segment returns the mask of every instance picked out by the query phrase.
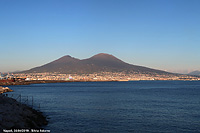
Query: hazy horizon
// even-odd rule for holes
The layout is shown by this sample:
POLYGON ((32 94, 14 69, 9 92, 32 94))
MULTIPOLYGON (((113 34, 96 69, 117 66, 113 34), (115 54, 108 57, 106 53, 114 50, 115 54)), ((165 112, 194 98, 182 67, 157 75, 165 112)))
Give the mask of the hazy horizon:
POLYGON ((168 0, 164 1, 158 0, 75 0, 50 0, 46 1, 34 0, 20 0, 18 1, 0 1, 0 15, 1 19, 0 26, 0 43, 1 47, 0 58, 0 72, 7 72, 27 70, 39 66, 43 65, 59 58, 65 55, 70 55, 76 58, 83 59, 88 58, 99 53, 106 53, 111 54, 120 59, 130 64, 143 66, 170 72, 182 73, 186 73, 200 69, 200 63, 199 61, 200 55, 199 51, 200 47, 200 16, 199 0, 168 0))
MULTIPOLYGON (((171 72, 174 73, 187 74, 193 71, 194 70, 176 70, 172 71, 174 70, 170 71, 164 70, 163 71, 171 72)), ((87 58, 81 58, 83 59, 75 57, 71 55, 65 55, 56 59, 42 64, 38 66, 34 66, 37 67, 38 67, 49 63, 56 60, 65 56, 71 56, 72 58, 81 59, 81 60, 90 58, 90 57, 95 56, 93 55, 91 56, 87 58)), ((27 69, 21 70, 8 71, 4 71, 3 73, 7 73, 18 72, 31 69, 35 67, 32 67, 27 69)), ((114 56, 119 59, 122 60, 114 55, 112 56, 114 56)), ((138 63, 138 66, 142 66, 144 65, 139 65, 138 63)), ((157 68, 158 70, 163 70, 158 68, 157 68)), ((104 54, 108 54, 109 53, 102 53, 104 54)), ((149 66, 145 66, 143 67, 147 67, 149 66)), ((136 64, 131 64, 134 65, 136 64)), ((156 69, 156 68, 152 68, 155 69, 156 69)), ((96 55, 98 54, 94 54, 96 55)), ((128 63, 127 61, 126 63, 128 63)), ((149 68, 151 68, 150 66, 149 68)), ((111 55, 113 54, 110 54, 111 55)))

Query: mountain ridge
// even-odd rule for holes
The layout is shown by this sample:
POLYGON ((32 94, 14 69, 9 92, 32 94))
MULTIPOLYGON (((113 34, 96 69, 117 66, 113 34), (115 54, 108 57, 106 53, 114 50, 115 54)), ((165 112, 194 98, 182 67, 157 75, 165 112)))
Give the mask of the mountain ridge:
POLYGON ((163 74, 169 74, 169 72, 161 71, 163 70, 158 70, 142 66, 134 65, 127 63, 114 56, 110 54, 102 53, 100 53, 86 59, 79 59, 72 57, 69 55, 64 56, 58 59, 44 65, 30 69, 30 70, 23 71, 21 72, 30 73, 36 73, 49 72, 68 73, 74 73, 81 74, 86 73, 105 72, 117 72, 136 73, 149 73, 156 74, 154 73, 163 74))
POLYGON ((200 71, 198 70, 194 71, 191 72, 187 74, 190 75, 200 76, 200 71))

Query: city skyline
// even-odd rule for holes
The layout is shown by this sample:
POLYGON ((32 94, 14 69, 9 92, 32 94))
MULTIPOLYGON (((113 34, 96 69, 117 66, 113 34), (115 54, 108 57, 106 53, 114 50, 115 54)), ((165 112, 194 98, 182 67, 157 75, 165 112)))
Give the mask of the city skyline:
POLYGON ((199 60, 200 56, 199 49, 200 37, 200 8, 199 10, 200 1, 196 0, 168 0, 164 1, 154 0, 144 0, 140 1, 134 0, 82 0, 65 0, 51 0, 47 1, 31 0, 29 1, 23 0, 17 1, 0 1, 0 16, 1 20, 0 25, 0 42, 1 46, 0 59, 0 72, 4 72, 30 69, 34 67, 43 65, 61 57, 65 55, 70 55, 75 58, 84 59, 99 53, 106 53, 111 54, 128 63, 172 72, 186 73, 196 70, 200 70, 200 64, 199 60))

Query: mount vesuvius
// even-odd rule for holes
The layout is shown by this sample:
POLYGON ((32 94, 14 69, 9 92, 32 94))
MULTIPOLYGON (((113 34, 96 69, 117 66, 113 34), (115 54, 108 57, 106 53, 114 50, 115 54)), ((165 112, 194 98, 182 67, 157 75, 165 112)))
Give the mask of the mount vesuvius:
POLYGON ((167 72, 163 71, 135 65, 129 64, 117 58, 112 55, 103 53, 102 53, 95 55, 90 58, 81 60, 76 58, 74 58, 68 55, 66 56, 64 56, 56 60, 41 66, 33 68, 29 70, 25 71, 22 72, 25 73, 34 73, 53 72, 63 73, 72 74, 94 73, 105 72, 116 72, 135 73, 139 73, 158 74, 170 74, 167 72))

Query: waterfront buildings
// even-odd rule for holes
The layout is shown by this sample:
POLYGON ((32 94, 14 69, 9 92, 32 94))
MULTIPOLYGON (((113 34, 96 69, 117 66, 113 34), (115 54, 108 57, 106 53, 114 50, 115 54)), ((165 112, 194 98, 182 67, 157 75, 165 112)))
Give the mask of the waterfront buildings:
POLYGON ((121 81, 148 80, 200 80, 200 77, 191 76, 189 75, 171 74, 162 74, 164 75, 153 73, 130 73, 128 74, 124 72, 114 72, 116 73, 108 72, 100 72, 102 73, 83 74, 69 74, 51 73, 24 73, 14 74, 14 77, 17 79, 23 79, 28 81, 33 80, 55 80, 74 81, 121 81))

